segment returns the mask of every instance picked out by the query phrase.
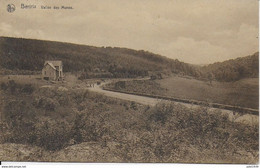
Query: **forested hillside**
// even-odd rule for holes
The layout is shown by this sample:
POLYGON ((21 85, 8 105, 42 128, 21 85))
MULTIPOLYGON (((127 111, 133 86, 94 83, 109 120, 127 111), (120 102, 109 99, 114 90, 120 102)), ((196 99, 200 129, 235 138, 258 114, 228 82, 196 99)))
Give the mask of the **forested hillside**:
POLYGON ((198 72, 194 66, 175 60, 170 59, 162 56, 145 51, 139 51, 123 48, 101 47, 96 47, 83 45, 79 45, 67 43, 36 40, 16 38, 0 37, 0 58, 1 60, 0 65, 2 69, 13 70, 21 70, 40 71, 45 60, 56 60, 54 59, 62 60, 64 64, 64 72, 83 71, 83 78, 89 76, 89 74, 96 72, 108 77, 132 77, 148 75, 148 72, 166 72, 183 73, 181 74, 196 76, 198 72))
POLYGON ((49 41, 26 39, 18 38, 0 37, 0 66, 1 70, 14 72, 40 71, 45 60, 62 60, 64 64, 64 72, 82 72, 82 78, 101 77, 129 77, 146 76, 152 73, 172 73, 191 76, 200 79, 206 79, 222 81, 235 81, 244 78, 258 77, 258 57, 259 53, 258 52, 250 56, 230 60, 216 63, 201 67, 181 62, 176 59, 175 60, 156 54, 141 50, 138 51, 130 49, 114 47, 97 47, 67 43, 49 41), (98 76, 92 74, 100 74, 98 76))
POLYGON ((259 52, 256 52, 256 53, 250 56, 243 57, 222 62, 220 62, 208 65, 209 66, 204 66, 201 71, 203 72, 205 77, 214 79, 220 81, 235 81, 244 78, 253 78, 258 77, 259 73, 259 52))

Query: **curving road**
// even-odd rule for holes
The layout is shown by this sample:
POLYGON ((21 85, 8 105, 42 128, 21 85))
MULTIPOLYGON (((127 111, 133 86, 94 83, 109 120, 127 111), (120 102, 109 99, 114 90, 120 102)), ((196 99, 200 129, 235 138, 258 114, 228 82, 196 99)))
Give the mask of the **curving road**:
MULTIPOLYGON (((147 105, 154 106, 158 103, 162 101, 164 101, 165 103, 166 100, 159 99, 136 95, 129 94, 116 92, 112 91, 104 90, 103 91, 102 86, 109 83, 109 81, 107 82, 105 82, 100 85, 94 85, 94 87, 89 87, 88 89, 95 92, 103 94, 107 96, 124 100, 133 101, 142 104, 147 105)), ((259 121, 259 117, 257 115, 247 114, 241 116, 241 115, 232 111, 228 110, 212 108, 211 109, 210 107, 209 112, 216 112, 216 110, 221 112, 223 114, 228 114, 229 118, 230 121, 248 124, 251 125, 258 125, 259 121)), ((191 108, 197 108, 200 106, 198 105, 194 105, 186 103, 176 102, 191 108)))
MULTIPOLYGON (((96 92, 101 93, 107 96, 116 98, 125 100, 137 102, 141 104, 154 106, 155 105, 159 102, 161 101, 161 100, 153 98, 151 98, 143 96, 134 95, 122 93, 116 92, 111 91, 103 90, 101 85, 96 85, 93 87, 87 88, 90 90, 96 92)), ((106 84, 105 82, 104 84, 106 84)))

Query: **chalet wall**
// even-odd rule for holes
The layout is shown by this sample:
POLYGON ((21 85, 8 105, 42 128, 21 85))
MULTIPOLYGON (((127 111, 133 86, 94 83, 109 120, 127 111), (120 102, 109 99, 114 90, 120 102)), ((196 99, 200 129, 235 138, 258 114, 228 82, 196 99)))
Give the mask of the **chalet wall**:
POLYGON ((42 73, 43 79, 45 77, 49 77, 49 80, 56 80, 57 78, 56 74, 56 70, 55 70, 48 64, 42 69, 42 73))

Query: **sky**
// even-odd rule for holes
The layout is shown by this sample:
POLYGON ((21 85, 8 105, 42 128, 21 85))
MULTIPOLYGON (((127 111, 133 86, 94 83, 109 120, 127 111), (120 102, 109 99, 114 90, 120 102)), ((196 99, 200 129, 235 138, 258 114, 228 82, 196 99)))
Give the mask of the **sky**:
POLYGON ((47 40, 67 42, 97 46, 124 47, 139 50, 144 50, 189 63, 196 64, 207 64, 249 55, 253 54, 259 50, 259 41, 258 37, 259 29, 259 11, 258 0, 0 0, 0 36, 16 37, 47 40), (70 6, 74 9, 41 9, 41 6, 70 6), (13 13, 9 13, 6 9, 8 4, 14 4, 16 9, 13 13), (30 5, 36 5, 37 9, 21 9, 21 4, 30 5))

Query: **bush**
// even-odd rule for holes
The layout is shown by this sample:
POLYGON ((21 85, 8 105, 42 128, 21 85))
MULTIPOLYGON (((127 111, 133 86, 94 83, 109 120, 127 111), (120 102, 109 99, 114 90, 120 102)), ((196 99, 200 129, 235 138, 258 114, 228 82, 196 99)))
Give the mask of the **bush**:
POLYGON ((32 85, 33 84, 26 84, 22 87, 21 91, 28 94, 32 94, 33 93, 35 89, 32 85))
MULTIPOLYGON (((209 111, 206 107, 192 108, 187 108, 184 106, 171 103, 161 103, 147 111, 146 121, 146 127, 148 131, 152 132, 154 140, 153 144, 154 153, 158 160, 164 160, 168 158, 184 160, 193 162, 192 158, 197 158, 198 154, 205 155, 204 151, 223 160, 227 159, 227 157, 232 158, 239 150, 256 151, 258 148, 258 127, 248 126, 230 122, 227 116, 218 111, 209 111), (246 148, 242 150, 241 146, 246 146, 246 148), (174 150, 175 155, 169 151, 174 150), (189 153, 189 156, 185 151, 186 149, 189 153)), ((207 158, 207 155, 202 157, 207 158)))
POLYGON ((69 123, 64 120, 53 120, 49 118, 48 118, 40 122, 38 122, 35 126, 35 131, 34 133, 36 141, 34 143, 38 146, 42 147, 48 150, 58 150, 66 146, 71 138, 71 127, 69 123))
POLYGON ((1 90, 5 90, 3 91, 7 90, 8 87, 6 83, 4 82, 2 82, 1 85, 1 90))
POLYGON ((43 97, 42 97, 35 99, 35 101, 33 103, 33 105, 37 108, 41 108, 47 111, 55 111, 56 107, 60 106, 59 105, 59 104, 55 99, 43 97))
POLYGON ((8 138, 7 136, 8 141, 16 143, 23 143, 32 142, 33 140, 32 133, 34 129, 35 114, 30 106, 24 101, 12 101, 5 105, 4 108, 3 113, 3 117, 8 126, 9 130, 5 130, 11 133, 11 136, 10 134, 8 138))
POLYGON ((73 131, 74 140, 78 143, 82 142, 95 141, 100 141, 104 135, 108 133, 107 127, 105 126, 104 119, 102 116, 102 114, 96 114, 99 112, 93 111, 83 111, 82 113, 78 113, 74 122, 73 131))
POLYGON ((19 87, 20 86, 16 84, 14 80, 11 80, 8 82, 8 86, 10 90, 11 94, 14 94, 19 87))
POLYGON ((33 112, 31 107, 24 101, 12 101, 8 103, 4 106, 3 115, 3 117, 6 121, 12 127, 16 127, 17 124, 18 126, 20 122, 27 121, 31 120, 35 118, 35 116, 34 112, 33 112))
POLYGON ((162 103, 164 104, 158 104, 154 107, 156 108, 152 108, 149 113, 149 121, 153 121, 163 123, 161 124, 165 124, 165 123, 169 117, 169 115, 170 115, 174 112, 173 109, 173 104, 166 104, 162 103))
POLYGON ((22 93, 31 94, 33 93, 35 89, 33 85, 31 84, 21 84, 17 83, 13 80, 8 81, 7 83, 3 82, 1 84, 1 89, 5 91, 10 90, 8 91, 12 94, 22 93))

